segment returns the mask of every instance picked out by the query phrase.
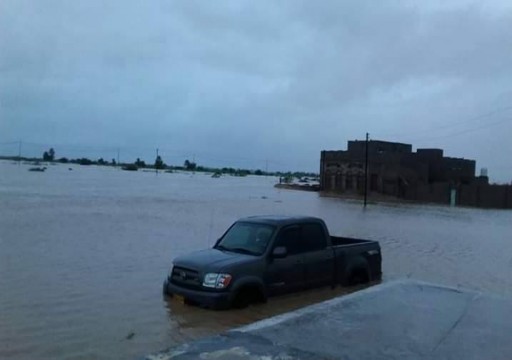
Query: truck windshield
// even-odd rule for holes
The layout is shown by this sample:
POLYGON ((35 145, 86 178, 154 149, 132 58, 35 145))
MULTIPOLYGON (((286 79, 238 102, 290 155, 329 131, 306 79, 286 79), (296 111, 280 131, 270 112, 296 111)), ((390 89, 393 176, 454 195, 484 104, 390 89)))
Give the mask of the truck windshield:
POLYGON ((262 224, 239 222, 237 222, 230 228, 214 248, 221 250, 248 254, 253 255, 260 255, 264 253, 271 238, 275 230, 274 226, 262 224))

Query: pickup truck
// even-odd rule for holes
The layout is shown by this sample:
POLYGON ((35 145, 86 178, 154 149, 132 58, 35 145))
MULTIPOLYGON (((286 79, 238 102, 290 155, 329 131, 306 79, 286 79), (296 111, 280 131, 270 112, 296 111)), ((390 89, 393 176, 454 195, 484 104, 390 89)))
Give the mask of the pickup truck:
POLYGON ((337 284, 348 285, 369 282, 381 278, 381 252, 379 243, 374 241, 331 236, 323 220, 311 217, 270 216, 247 217, 236 221, 211 248, 175 258, 163 286, 164 294, 177 297, 184 302, 217 309, 233 307, 240 308, 255 302, 265 302, 269 296, 278 295, 303 289, 337 284))

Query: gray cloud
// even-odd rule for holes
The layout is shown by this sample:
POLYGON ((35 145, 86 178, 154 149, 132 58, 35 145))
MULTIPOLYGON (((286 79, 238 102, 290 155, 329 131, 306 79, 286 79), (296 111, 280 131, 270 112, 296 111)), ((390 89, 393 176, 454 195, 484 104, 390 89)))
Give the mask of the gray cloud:
MULTIPOLYGON (((512 115, 511 87, 512 71, 512 9, 507 2, 454 2, 354 1, 212 2, 62 1, 8 0, 0 2, 0 143, 22 139, 29 143, 60 146, 60 153, 85 151, 107 157, 119 146, 126 157, 153 157, 153 148, 160 147, 169 162, 179 163, 195 153, 199 162, 214 165, 262 167, 269 158, 271 168, 317 170, 320 149, 344 148, 347 139, 362 138, 368 130, 373 138, 411 142, 414 146, 443 147, 448 155, 475 158, 478 166, 488 167, 492 180, 512 181, 512 164, 505 153, 511 153, 512 115)), ((10 148, 0 146, 0 152, 8 152, 10 148)), ((35 146, 26 151, 41 151, 35 146)))

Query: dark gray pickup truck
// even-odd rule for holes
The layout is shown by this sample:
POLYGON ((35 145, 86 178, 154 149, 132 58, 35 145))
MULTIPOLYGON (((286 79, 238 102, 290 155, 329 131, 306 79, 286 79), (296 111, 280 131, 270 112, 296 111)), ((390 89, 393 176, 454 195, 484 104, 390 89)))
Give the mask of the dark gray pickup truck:
POLYGON ((260 216, 240 219, 232 225, 216 243, 213 248, 196 252, 176 258, 164 284, 164 293, 170 296, 175 296, 187 302, 213 308, 245 307, 252 302, 263 302, 270 296, 315 287, 340 284, 349 285, 372 281, 381 277, 381 254, 379 242, 373 241, 330 236, 323 220, 311 217, 260 216))

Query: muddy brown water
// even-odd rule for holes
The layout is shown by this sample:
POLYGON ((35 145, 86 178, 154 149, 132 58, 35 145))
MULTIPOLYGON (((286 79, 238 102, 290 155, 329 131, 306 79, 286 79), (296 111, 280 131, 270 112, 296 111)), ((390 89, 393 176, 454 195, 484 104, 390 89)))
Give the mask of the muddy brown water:
POLYGON ((71 166, 51 166, 43 173, 28 172, 29 166, 0 162, 0 359, 123 359, 136 358, 174 345, 338 296, 358 289, 324 288, 272 299, 268 303, 241 310, 217 312, 187 306, 163 297, 161 293, 162 282, 175 256, 210 246, 234 220, 242 216, 268 214, 304 214, 323 217, 334 234, 380 240, 383 251, 383 281, 405 277, 512 296, 512 212, 432 206, 371 204, 364 212, 359 202, 319 197, 316 193, 274 189, 276 179, 271 177, 224 177, 217 179, 201 174, 179 174, 126 172, 110 168, 71 166))

